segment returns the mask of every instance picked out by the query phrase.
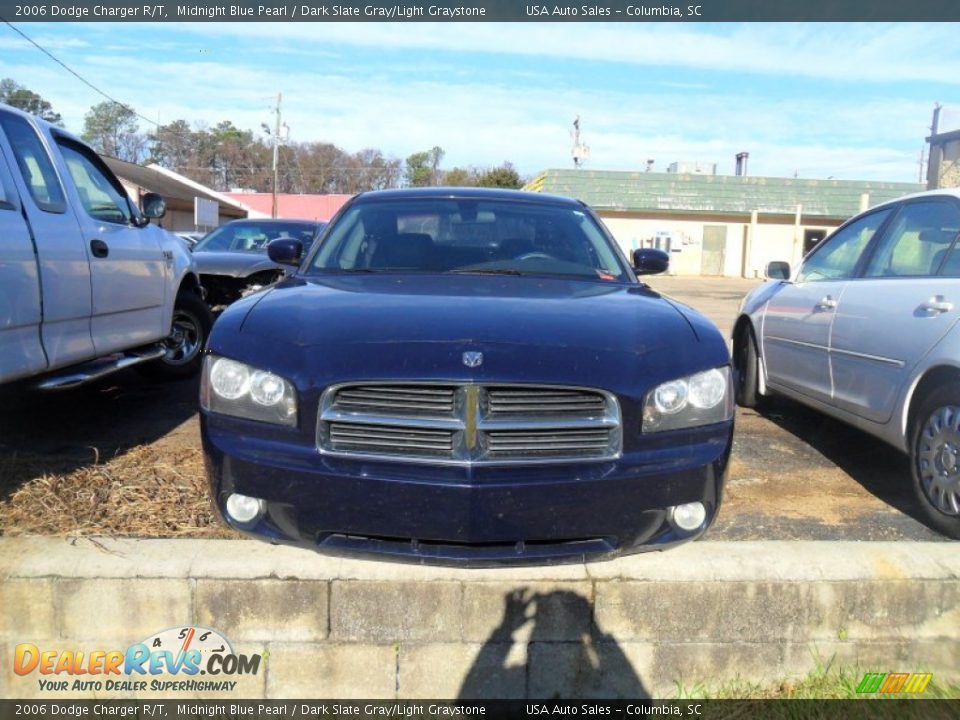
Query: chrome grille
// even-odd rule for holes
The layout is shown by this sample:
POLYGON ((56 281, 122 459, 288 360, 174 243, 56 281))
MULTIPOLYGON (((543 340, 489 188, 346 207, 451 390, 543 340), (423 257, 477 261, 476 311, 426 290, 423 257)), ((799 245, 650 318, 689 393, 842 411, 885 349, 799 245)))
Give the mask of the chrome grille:
POLYGON ((421 414, 425 415, 446 414, 453 415, 455 388, 438 386, 382 385, 361 385, 341 389, 337 394, 335 400, 336 409, 348 412, 381 412, 401 414, 421 414))
POLYGON ((330 387, 322 396, 318 422, 317 439, 320 452, 342 456, 449 462, 462 464, 536 462, 571 460, 599 460, 619 457, 622 440, 619 405, 612 394, 598 390, 572 387, 430 383, 397 383, 360 383, 330 387))
POLYGON ((605 411, 606 403, 604 396, 592 391, 576 389, 503 387, 491 387, 486 390, 486 409, 488 416, 537 416, 545 414, 580 415, 587 417, 593 414, 601 414, 605 411))
POLYGON ((538 456, 589 457, 606 452, 610 445, 611 430, 607 428, 589 429, 573 429, 518 430, 494 430, 486 432, 487 453, 489 457, 515 457, 519 455, 538 456))
POLYGON ((328 425, 328 444, 333 450, 369 452, 403 456, 410 454, 418 454, 443 457, 449 456, 453 448, 454 434, 453 430, 415 428, 398 425, 377 425, 357 423, 333 422, 328 425))

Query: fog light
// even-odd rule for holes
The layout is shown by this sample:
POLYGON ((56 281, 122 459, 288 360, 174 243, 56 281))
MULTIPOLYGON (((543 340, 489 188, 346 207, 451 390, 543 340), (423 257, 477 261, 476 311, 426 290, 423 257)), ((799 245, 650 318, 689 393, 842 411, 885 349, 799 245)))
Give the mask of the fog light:
POLYGON ((235 521, 241 523, 249 523, 262 515, 265 509, 265 504, 263 500, 256 498, 234 493, 229 496, 226 502, 226 510, 229 516, 235 521))
POLYGON ((673 508, 672 517, 673 523, 679 528, 685 531, 694 531, 702 526, 706 518, 706 509, 702 503, 698 502, 681 504, 673 508))

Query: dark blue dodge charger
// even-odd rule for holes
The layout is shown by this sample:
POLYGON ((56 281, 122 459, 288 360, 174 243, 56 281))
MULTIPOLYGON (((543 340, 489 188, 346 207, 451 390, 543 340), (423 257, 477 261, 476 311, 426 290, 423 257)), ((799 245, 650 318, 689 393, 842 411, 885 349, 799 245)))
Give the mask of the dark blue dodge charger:
POLYGON ((701 315, 640 283, 636 276, 666 270, 668 257, 655 249, 635 250, 632 268, 598 218, 580 201, 531 193, 470 189, 425 189, 364 193, 345 206, 305 258, 297 240, 275 240, 268 249, 272 259, 299 268, 281 283, 233 304, 217 321, 209 339, 201 388, 202 434, 211 491, 217 508, 231 526, 264 539, 342 554, 371 553, 424 562, 479 564, 601 558, 623 552, 658 549, 701 535, 717 514, 732 440, 733 404, 728 349, 718 329, 701 315))

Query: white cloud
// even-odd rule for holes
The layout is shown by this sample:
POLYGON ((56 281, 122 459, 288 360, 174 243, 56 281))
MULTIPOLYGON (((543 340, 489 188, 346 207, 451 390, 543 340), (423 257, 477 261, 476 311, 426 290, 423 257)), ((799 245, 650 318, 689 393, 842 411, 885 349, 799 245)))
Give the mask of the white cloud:
MULTIPOLYGON (((276 91, 284 90, 284 117, 295 141, 325 140, 351 150, 374 146, 398 157, 439 144, 448 151, 444 165, 492 165, 508 159, 529 175, 543 168, 570 166, 570 121, 580 113, 592 155, 590 166, 600 169, 639 169, 651 157, 661 169, 674 160, 716 162, 721 172, 731 172, 735 152, 749 150, 751 173, 913 181, 931 105, 897 92, 899 81, 878 82, 849 95, 792 94, 787 79, 775 95, 729 77, 723 81, 647 80, 637 62, 724 63, 765 73, 811 61, 803 72, 835 77, 862 74, 866 59, 886 54, 885 66, 898 65, 900 74, 928 72, 928 56, 956 53, 944 40, 944 29, 932 26, 743 26, 731 31, 692 29, 686 26, 484 25, 405 26, 328 24, 256 25, 223 23, 186 27, 150 26, 155 45, 178 51, 146 54, 136 44, 145 28, 125 26, 121 37, 97 25, 85 39, 97 50, 69 53, 70 65, 146 116, 164 122, 180 118, 214 124, 225 119, 252 130, 269 121, 276 91), (468 73, 465 60, 400 53, 399 64, 386 68, 352 62, 349 47, 381 45, 520 54, 508 73, 468 73), (635 79, 610 90, 603 79, 575 86, 551 68, 549 57, 581 56, 619 58, 618 77, 635 79), (905 56, 890 49, 920 41, 923 36, 931 49, 905 56), (276 44, 296 56, 281 63, 262 63, 276 44), (854 61, 839 63, 840 36, 854 61), (241 38, 248 52, 223 37, 241 38), (94 39, 110 39, 122 47, 115 49, 94 39)), ((85 111, 101 99, 51 63, 29 53, 0 57, 0 77, 11 76, 50 99, 72 129, 80 130, 85 111)), ((939 61, 955 83, 955 73, 944 55, 939 61)))
POLYGON ((239 37, 283 44, 300 41, 314 42, 319 49, 330 43, 384 49, 421 49, 575 59, 747 73, 880 82, 912 80, 959 84, 960 76, 955 71, 960 55, 955 39, 960 23, 854 24, 815 24, 759 23, 714 26, 662 23, 424 23, 401 27, 386 23, 245 23, 193 24, 155 26, 162 31, 196 33, 207 37, 239 37))

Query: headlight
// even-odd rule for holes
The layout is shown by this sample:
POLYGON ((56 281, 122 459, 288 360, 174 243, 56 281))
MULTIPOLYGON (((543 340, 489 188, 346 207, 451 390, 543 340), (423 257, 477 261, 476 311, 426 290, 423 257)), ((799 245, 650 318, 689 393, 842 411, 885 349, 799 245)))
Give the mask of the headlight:
POLYGON ((223 357, 206 356, 201 383, 201 405, 205 410, 265 422, 294 426, 297 421, 297 404, 296 391, 291 383, 278 375, 223 357))
POLYGON ((717 423, 730 419, 734 411, 729 366, 709 370, 661 384, 647 394, 644 405, 642 428, 643 432, 655 432, 717 423))

